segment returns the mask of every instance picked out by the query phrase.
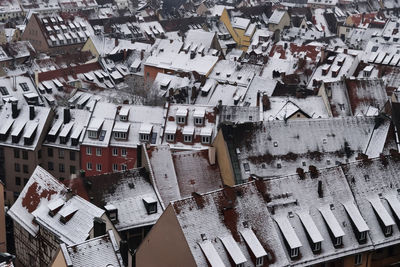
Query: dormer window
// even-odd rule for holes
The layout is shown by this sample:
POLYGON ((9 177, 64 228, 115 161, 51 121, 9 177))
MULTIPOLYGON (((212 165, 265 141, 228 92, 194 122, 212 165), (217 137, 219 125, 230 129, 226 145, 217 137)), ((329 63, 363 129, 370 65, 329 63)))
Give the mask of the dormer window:
POLYGON ((195 122, 195 125, 202 125, 203 123, 203 118, 194 117, 196 118, 194 118, 195 122))
POLYGON ((166 137, 166 141, 169 142, 173 142, 175 139, 175 134, 168 134, 167 132, 166 137))
POLYGON ((363 233, 362 231, 359 235, 359 239, 360 243, 361 241, 365 241, 366 239, 366 233, 367 233, 365 230, 363 233))
POLYGON ((154 127, 150 124, 147 124, 143 123, 140 128, 139 133, 140 141, 145 142, 151 141, 150 140, 150 136, 152 132, 152 127, 154 127))
POLYGON ((334 246, 337 247, 342 245, 342 236, 338 237, 337 236, 334 240, 334 246))
POLYGON ((121 139, 126 140, 127 138, 127 133, 123 132, 114 132, 114 138, 117 139, 121 139))
POLYGON ((319 252, 321 249, 321 242, 316 242, 318 243, 313 243, 312 248, 313 252, 319 252))
POLYGON ((290 257, 293 258, 297 257, 299 253, 299 248, 297 247, 298 248, 294 248, 290 250, 290 257))
POLYGON ((140 141, 144 142, 148 142, 150 137, 150 135, 148 134, 140 134, 140 141))
POLYGON ((180 124, 185 124, 186 118, 187 117, 177 116, 177 123, 180 124))
POLYGON ((176 119, 178 124, 184 124, 186 123, 186 119, 188 112, 188 110, 184 108, 179 108, 176 113, 176 119))
POLYGON ((110 222, 116 223, 118 220, 118 210, 114 205, 110 204, 104 207, 110 220, 112 221, 110 222))
POLYGON ((184 141, 185 143, 189 143, 192 142, 194 133, 194 127, 192 126, 188 126, 184 127, 183 131, 184 141))
POLYGON ((212 128, 210 127, 205 127, 203 128, 202 128, 200 133, 201 137, 201 142, 204 144, 210 144, 211 142, 212 132, 212 128))
POLYGON ((126 121, 128 120, 129 112, 129 108, 128 106, 124 106, 120 109, 119 113, 119 117, 121 121, 126 121))
POLYGON ((264 266, 263 265, 264 261, 264 257, 258 257, 260 258, 256 258, 256 267, 264 266))
POLYGON ((392 225, 388 226, 385 226, 385 234, 384 232, 385 236, 391 236, 392 234, 392 225))
POLYGON ((142 199, 148 214, 148 215, 152 214, 157 213, 157 202, 154 198, 150 197, 146 197, 142 199))
POLYGON ((98 132, 96 131, 90 131, 89 129, 88 133, 88 137, 90 138, 97 139, 98 137, 98 132))
POLYGON ((177 130, 177 126, 174 124, 168 124, 166 127, 165 131, 166 139, 167 142, 174 142, 175 138, 176 130, 177 130))

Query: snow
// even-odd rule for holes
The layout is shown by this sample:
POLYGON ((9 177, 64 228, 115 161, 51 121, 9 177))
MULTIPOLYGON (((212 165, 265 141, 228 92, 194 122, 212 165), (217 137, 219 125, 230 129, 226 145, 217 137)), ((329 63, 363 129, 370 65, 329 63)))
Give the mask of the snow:
POLYGON ((146 123, 142 123, 140 127, 139 133, 142 134, 150 134, 152 131, 153 125, 151 124, 146 123))
POLYGON ((236 265, 244 263, 247 261, 245 257, 241 251, 235 240, 233 239, 232 235, 226 235, 228 236, 220 237, 220 239, 224 245, 231 257, 236 265))
POLYGON ((319 210, 324 218, 332 233, 335 238, 337 238, 345 236, 345 234, 337 219, 336 218, 331 209, 330 206, 322 206, 324 207, 320 207, 319 210))
POLYGON ((113 129, 114 132, 128 132, 130 125, 129 123, 117 121, 118 122, 115 122, 113 129))
POLYGON ((391 193, 387 194, 386 193, 385 197, 394 213, 396 215, 397 219, 400 219, 400 203, 398 199, 395 194, 391 193))
POLYGON ((278 225, 290 248, 293 249, 301 247, 302 245, 295 231, 286 216, 282 216, 280 217, 276 217, 274 218, 278 225))
POLYGON ((285 13, 285 11, 281 10, 275 9, 268 22, 274 24, 279 24, 285 13))
POLYGON ((194 126, 186 126, 183 128, 183 132, 181 132, 185 135, 193 135, 194 133, 194 126))
POLYGON ((314 244, 315 243, 321 242, 324 240, 321 234, 312 218, 308 212, 309 211, 302 211, 304 212, 299 212, 297 213, 307 232, 314 244))
POLYGON ((250 248, 253 254, 256 258, 260 258, 267 255, 267 253, 261 244, 257 237, 251 229, 247 228, 240 231, 240 232, 246 243, 250 248))
POLYGON ((353 202, 344 202, 343 205, 345 208, 348 214, 351 218, 354 224, 357 228, 359 233, 367 231, 370 229, 361 215, 360 212, 356 206, 353 202))
POLYGON ((385 207, 383 206, 381 201, 379 197, 375 196, 377 197, 371 197, 369 200, 369 201, 383 223, 386 227, 390 226, 395 225, 395 223, 391 216, 389 214, 385 207))
POLYGON ((200 246, 208 261, 212 267, 224 267, 225 265, 222 261, 220 257, 214 247, 211 241, 206 240, 206 241, 199 243, 200 246))
POLYGON ((170 125, 167 126, 165 130, 165 133, 168 134, 175 134, 177 130, 177 126, 175 125, 170 124, 170 125))

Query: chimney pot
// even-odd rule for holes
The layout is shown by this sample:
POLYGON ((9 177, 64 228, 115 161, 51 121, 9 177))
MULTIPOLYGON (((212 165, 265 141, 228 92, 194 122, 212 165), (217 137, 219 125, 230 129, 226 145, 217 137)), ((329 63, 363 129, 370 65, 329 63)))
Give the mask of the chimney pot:
POLYGON ((70 109, 68 108, 64 108, 64 119, 63 117, 64 124, 66 124, 70 122, 71 118, 70 109))

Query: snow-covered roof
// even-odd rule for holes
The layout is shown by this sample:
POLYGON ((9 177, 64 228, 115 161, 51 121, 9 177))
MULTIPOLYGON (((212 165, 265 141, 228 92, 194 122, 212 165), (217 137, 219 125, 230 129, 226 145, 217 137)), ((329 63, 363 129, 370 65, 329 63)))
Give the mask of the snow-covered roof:
POLYGON ((42 226, 54 233, 61 241, 69 245, 82 242, 89 237, 89 233, 93 227, 93 219, 96 217, 101 217, 104 211, 78 196, 67 197, 67 188, 39 166, 35 170, 25 186, 17 200, 11 208, 9 214, 15 221, 28 231, 31 235, 35 236, 40 226, 42 226), (49 208, 60 204, 60 198, 64 199, 64 203, 59 211, 53 217, 49 213, 49 208), (68 217, 65 222, 61 220, 61 216, 68 217))
POLYGON ((163 210, 159 200, 152 185, 143 174, 143 169, 134 169, 126 172, 122 172, 98 175, 86 178, 94 185, 88 190, 89 197, 93 197, 93 203, 101 207, 109 206, 113 206, 117 209, 118 219, 114 224, 118 231, 122 231, 135 228, 154 224, 162 214, 163 210), (145 199, 151 199, 152 201, 157 203, 157 212, 149 215, 143 202, 145 199))
POLYGON ((286 12, 287 11, 276 9, 275 9, 271 16, 272 17, 270 17, 268 22, 274 24, 279 24, 283 17, 286 12))

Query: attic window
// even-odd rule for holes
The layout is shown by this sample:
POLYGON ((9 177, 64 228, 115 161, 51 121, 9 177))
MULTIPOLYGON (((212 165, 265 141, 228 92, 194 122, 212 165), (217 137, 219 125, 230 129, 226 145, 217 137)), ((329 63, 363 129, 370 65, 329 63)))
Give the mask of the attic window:
POLYGON ((274 141, 276 142, 273 143, 274 147, 278 147, 278 142, 274 141))
POLYGON ((74 207, 70 205, 66 207, 59 212, 60 216, 60 222, 63 222, 61 223, 66 224, 73 216, 77 211, 77 208, 74 207))
POLYGON ((335 238, 334 243, 334 245, 335 247, 343 245, 342 244, 342 236, 335 238))
POLYGON ((97 139, 98 137, 98 132, 97 131, 93 131, 89 130, 88 133, 88 137, 90 138, 97 139))
POLYGON ((262 266, 264 261, 264 257, 258 257, 260 258, 256 258, 256 267, 258 267, 262 266))
POLYGON ((19 84, 23 91, 29 91, 29 87, 28 87, 27 83, 23 82, 25 83, 21 83, 19 84))
POLYGON ((180 124, 185 124, 186 117, 181 116, 177 116, 177 123, 180 124))
POLYGON ((321 250, 321 242, 316 242, 318 243, 314 243, 312 247, 313 252, 317 252, 321 250))
POLYGON ((157 201, 155 200, 151 197, 146 197, 142 199, 148 214, 148 215, 152 214, 157 213, 157 201))
POLYGON ((370 178, 368 174, 366 174, 365 176, 364 174, 365 181, 370 181, 370 178))
POLYGON ((9 93, 7 89, 5 88, 7 87, 1 86, 0 87, 0 93, 4 96, 9 95, 9 93))
POLYGON ((127 121, 127 116, 121 115, 120 116, 120 120, 123 121, 127 121))
POLYGON ((299 252, 299 248, 297 247, 298 248, 294 248, 290 250, 290 257, 293 258, 297 257, 299 252))
POLYGON ((277 163, 277 167, 279 170, 282 166, 281 163, 277 163))
POLYGON ((386 226, 385 229, 385 234, 384 232, 385 236, 391 236, 392 234, 392 225, 388 225, 390 226, 386 226))
POLYGON ((118 210, 114 205, 110 204, 103 207, 106 209, 107 213, 107 214, 109 217, 111 221, 112 222, 114 223, 118 221, 118 210))
POLYGON ((243 167, 245 171, 246 172, 250 172, 250 168, 249 163, 243 163, 243 167))

